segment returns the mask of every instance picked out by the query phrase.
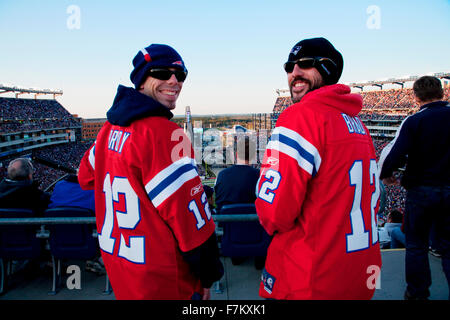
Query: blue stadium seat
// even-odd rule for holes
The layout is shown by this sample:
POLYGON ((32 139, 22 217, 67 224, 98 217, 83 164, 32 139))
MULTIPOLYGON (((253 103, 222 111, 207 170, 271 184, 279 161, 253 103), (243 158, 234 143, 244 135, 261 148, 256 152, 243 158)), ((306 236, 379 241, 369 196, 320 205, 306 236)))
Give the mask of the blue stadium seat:
MULTIPOLYGON (((232 257, 265 257, 267 253, 267 249, 270 243, 271 239, 258 221, 235 221, 231 222, 222 222, 223 228, 223 234, 221 244, 221 251, 223 256, 232 257)), ((224 205, 218 214, 222 215, 243 214, 256 214, 256 209, 254 204, 238 204, 224 205)))
MULTIPOLYGON (((87 260, 95 258, 97 254, 97 239, 93 236, 95 226, 87 224, 62 224, 58 225, 49 225, 48 228, 50 233, 49 237, 50 251, 52 256, 53 266, 53 279, 52 290, 48 293, 54 296, 61 284, 61 260, 66 259, 87 260)), ((94 214, 91 210, 77 207, 58 207, 49 209, 44 212, 45 217, 94 217, 94 214)))
MULTIPOLYGON (((23 260, 34 259, 40 256, 41 252, 41 241, 36 236, 38 227, 35 225, 0 225, 0 268, 1 272, 0 285, 0 294, 5 291, 7 277, 11 271, 11 262, 14 260, 23 260)), ((35 217, 35 213, 32 209, 10 208, 0 208, 0 218, 31 218, 35 217)))

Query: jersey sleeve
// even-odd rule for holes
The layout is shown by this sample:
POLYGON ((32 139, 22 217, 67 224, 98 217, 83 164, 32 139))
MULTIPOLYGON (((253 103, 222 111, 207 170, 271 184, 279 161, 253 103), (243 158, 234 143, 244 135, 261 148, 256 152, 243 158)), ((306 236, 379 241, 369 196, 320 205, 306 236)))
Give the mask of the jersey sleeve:
POLYGON ((78 174, 78 180, 80 185, 83 190, 93 190, 95 185, 94 181, 95 177, 94 175, 95 165, 95 142, 85 153, 80 163, 78 174))
POLYGON ((303 113, 293 116, 288 112, 284 112, 280 117, 268 143, 264 157, 257 186, 257 199, 255 203, 260 221, 262 225, 270 235, 276 232, 285 232, 294 227, 295 220, 300 216, 309 180, 313 178, 319 171, 321 162, 320 142, 318 130, 315 126, 313 121, 314 115, 308 116, 303 113))
POLYGON ((162 218, 169 226, 178 242, 180 250, 184 252, 192 250, 206 241, 215 230, 215 226, 203 187, 202 183, 198 174, 194 157, 194 153, 189 139, 177 125, 176 127, 163 133, 159 133, 152 137, 154 150, 143 166, 142 173, 145 190, 151 202, 162 218))

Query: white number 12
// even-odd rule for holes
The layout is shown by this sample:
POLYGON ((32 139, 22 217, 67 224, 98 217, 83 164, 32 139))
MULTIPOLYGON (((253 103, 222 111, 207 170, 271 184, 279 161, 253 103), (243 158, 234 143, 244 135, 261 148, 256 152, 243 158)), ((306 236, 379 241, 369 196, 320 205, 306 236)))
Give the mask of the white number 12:
MULTIPOLYGON (((120 229, 135 229, 140 221, 139 199, 130 184, 127 178, 123 177, 114 177, 112 185, 110 181, 110 173, 105 176, 103 187, 103 191, 105 195, 105 216, 101 232, 98 236, 100 248, 104 251, 113 254, 116 239, 112 237, 112 233, 114 225, 114 202, 119 202, 119 194, 123 194, 125 201, 125 212, 116 211, 117 224, 120 229)), ((131 262, 141 264, 145 263, 145 257, 144 246, 145 240, 144 236, 134 236, 129 238, 129 246, 127 246, 123 235, 121 232, 119 247, 118 256, 126 259, 131 262)))
MULTIPOLYGON (((354 198, 350 215, 350 219, 352 232, 346 235, 347 248, 347 252, 352 252, 367 249, 369 248, 369 231, 365 230, 365 226, 364 222, 363 213, 361 209, 361 202, 363 183, 363 165, 362 160, 356 160, 353 164, 349 172, 350 180, 350 185, 355 187, 354 198)), ((371 201, 371 231, 372 245, 375 245, 378 241, 378 233, 375 213, 375 209, 380 195, 379 177, 378 179, 376 160, 372 159, 370 162, 370 185, 375 185, 375 190, 372 194, 371 201)))

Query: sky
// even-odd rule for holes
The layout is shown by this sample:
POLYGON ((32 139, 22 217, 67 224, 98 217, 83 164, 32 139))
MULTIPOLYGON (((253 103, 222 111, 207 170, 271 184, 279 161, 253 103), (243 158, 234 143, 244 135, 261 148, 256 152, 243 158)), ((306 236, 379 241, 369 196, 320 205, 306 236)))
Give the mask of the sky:
POLYGON ((117 1, 51 0, 0 0, 0 84, 63 90, 64 94, 56 99, 69 111, 84 118, 104 118, 114 99, 118 85, 132 86, 129 76, 132 70, 132 60, 139 50, 153 43, 169 44, 180 53, 189 71, 174 112, 175 116, 184 114, 186 106, 190 106, 192 114, 268 113, 272 111, 277 96, 276 89, 287 89, 287 80, 283 65, 292 47, 300 40, 315 37, 326 37, 344 56, 344 68, 340 82, 347 83, 450 71, 450 0, 419 1, 415 0, 303 1, 227 0, 117 1))

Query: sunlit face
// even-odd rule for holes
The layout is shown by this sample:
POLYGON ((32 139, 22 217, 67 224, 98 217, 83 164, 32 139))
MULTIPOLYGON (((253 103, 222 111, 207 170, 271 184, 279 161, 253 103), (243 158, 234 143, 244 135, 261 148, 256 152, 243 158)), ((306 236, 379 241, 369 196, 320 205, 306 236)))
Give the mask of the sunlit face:
POLYGON ((292 101, 295 103, 300 101, 305 94, 311 91, 319 88, 323 86, 324 84, 322 77, 316 68, 301 69, 298 65, 295 65, 293 71, 287 74, 288 80, 292 101))
MULTIPOLYGON (((176 101, 183 86, 183 82, 179 82, 176 78, 174 74, 167 80, 160 80, 149 76, 141 85, 139 91, 140 92, 152 98, 168 108, 170 110, 175 109, 176 105, 176 101)), ((170 68, 170 70, 174 71, 174 68, 170 68)))

